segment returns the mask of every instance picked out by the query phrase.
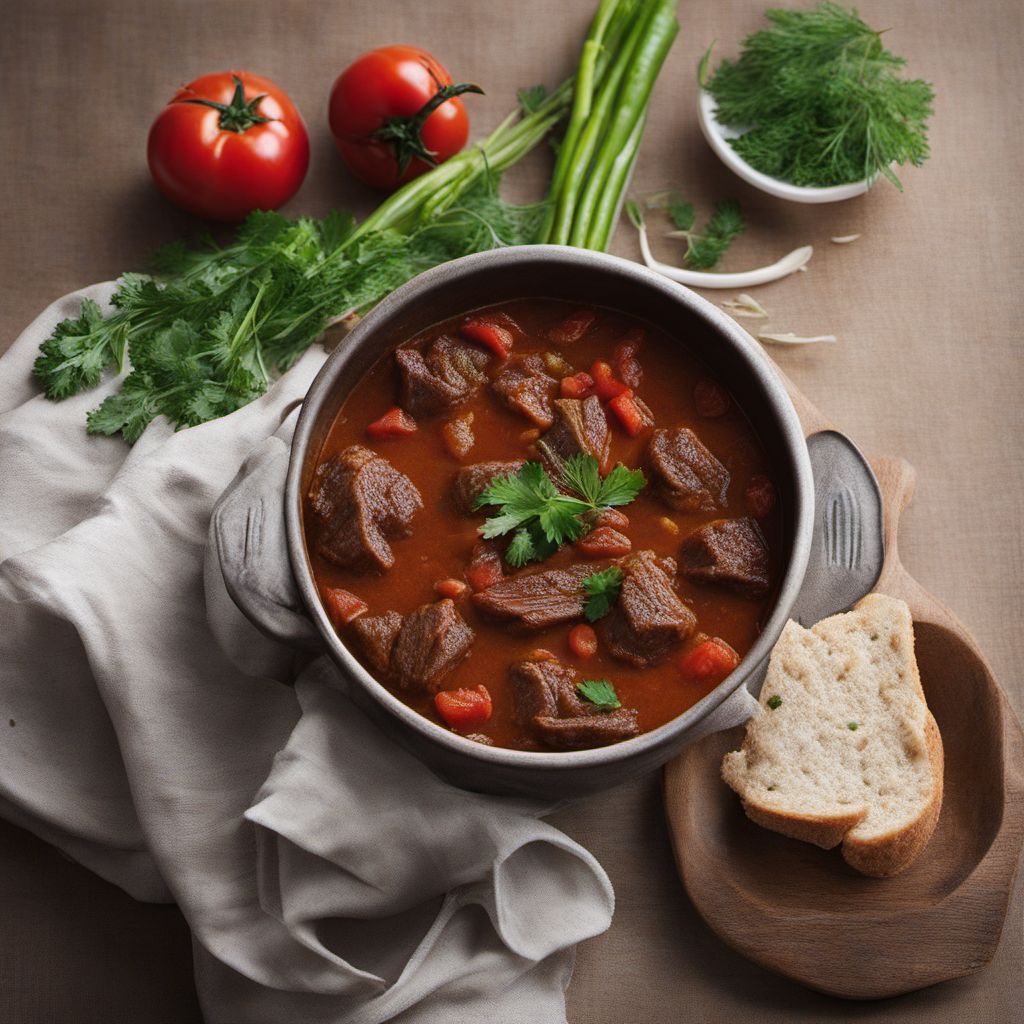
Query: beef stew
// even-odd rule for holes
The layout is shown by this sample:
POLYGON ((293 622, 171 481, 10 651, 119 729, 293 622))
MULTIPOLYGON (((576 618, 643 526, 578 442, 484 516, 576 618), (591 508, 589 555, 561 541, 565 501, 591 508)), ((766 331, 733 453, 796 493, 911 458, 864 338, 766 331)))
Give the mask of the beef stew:
POLYGON ((426 718, 479 742, 524 750, 553 751, 604 746, 650 730, 673 719, 713 689, 751 647, 770 611, 782 563, 782 516, 767 455, 735 400, 677 340, 635 318, 597 307, 579 309, 555 299, 520 299, 454 318, 420 333, 374 365, 351 390, 324 441, 302 511, 307 548, 318 590, 342 640, 380 682, 426 718), (566 466, 588 456, 603 477, 619 465, 643 471, 647 484, 623 507, 588 509, 577 514, 580 534, 525 565, 510 564, 509 534, 484 539, 479 529, 500 509, 476 505, 494 480, 541 469, 556 495, 575 496, 566 466), (612 580, 603 614, 592 621, 588 585, 597 576, 612 580), (721 397, 712 409, 706 398, 711 391, 721 397))

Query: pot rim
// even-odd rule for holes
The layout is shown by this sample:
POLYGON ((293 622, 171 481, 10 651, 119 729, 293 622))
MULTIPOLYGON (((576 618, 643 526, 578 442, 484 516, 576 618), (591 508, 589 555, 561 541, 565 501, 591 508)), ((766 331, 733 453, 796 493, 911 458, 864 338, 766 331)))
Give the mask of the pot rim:
POLYGON ((702 320, 733 347, 748 371, 758 379, 779 421, 783 446, 790 459, 795 488, 793 538, 786 571, 771 612, 759 636, 735 670, 710 693, 669 722, 633 738, 602 747, 576 751, 524 751, 481 744, 446 729, 413 710, 378 681, 354 657, 336 633, 321 602, 306 552, 301 510, 301 477, 307 450, 324 401, 333 391, 338 348, 329 355, 306 394, 293 437, 284 495, 288 549, 295 577, 307 609, 337 665, 383 708, 428 741, 446 748, 452 754, 508 769, 566 771, 592 768, 627 761, 651 748, 670 743, 706 717, 737 691, 770 653, 786 621, 804 578, 813 534, 814 486, 805 435, 790 397, 774 365, 751 337, 718 307, 685 286, 677 284, 630 260, 595 251, 555 245, 531 245, 500 248, 462 257, 427 270, 396 289, 369 312, 346 338, 343 346, 348 350, 372 337, 379 322, 386 322, 395 312, 436 287, 492 266, 537 262, 598 269, 627 277, 644 287, 656 290, 702 320))

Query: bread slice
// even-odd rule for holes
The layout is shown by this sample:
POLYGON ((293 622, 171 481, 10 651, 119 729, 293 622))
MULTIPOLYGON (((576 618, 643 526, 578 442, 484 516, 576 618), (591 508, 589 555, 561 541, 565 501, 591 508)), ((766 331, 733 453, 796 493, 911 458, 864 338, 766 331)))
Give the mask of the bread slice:
POLYGON ((927 845, 937 823, 943 792, 943 748, 938 728, 927 706, 914 654, 913 622, 905 601, 871 593, 850 612, 824 619, 809 630, 790 620, 774 648, 760 699, 761 710, 748 724, 742 748, 724 756, 722 779, 740 795, 746 815, 762 826, 827 849, 840 845, 846 862, 865 875, 886 877, 906 869, 927 845))

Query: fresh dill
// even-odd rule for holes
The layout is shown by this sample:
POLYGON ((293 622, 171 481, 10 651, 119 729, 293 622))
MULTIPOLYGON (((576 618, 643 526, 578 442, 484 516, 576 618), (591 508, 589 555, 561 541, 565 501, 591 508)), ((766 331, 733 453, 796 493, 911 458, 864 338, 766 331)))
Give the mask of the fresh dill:
POLYGON ((702 63, 702 82, 717 102, 717 122, 744 133, 730 141, 740 156, 756 170, 799 186, 826 187, 885 176, 898 188, 903 188, 890 165, 919 165, 930 155, 926 124, 932 112, 933 90, 927 81, 900 77, 906 62, 883 47, 880 33, 867 26, 853 10, 826 1, 810 11, 768 9, 765 16, 772 25, 745 38, 739 59, 725 61, 707 78, 707 58, 702 63))

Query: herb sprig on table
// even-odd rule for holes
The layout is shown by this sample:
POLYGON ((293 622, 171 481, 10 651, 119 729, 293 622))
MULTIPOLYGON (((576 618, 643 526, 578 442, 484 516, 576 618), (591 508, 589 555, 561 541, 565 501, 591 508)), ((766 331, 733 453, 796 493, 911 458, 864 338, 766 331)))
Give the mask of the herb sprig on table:
MULTIPOLYGON (((686 240, 687 248, 684 258, 684 265, 695 270, 709 270, 715 267, 725 254, 733 241, 744 229, 745 225, 739 203, 734 200, 724 200, 716 203, 712 216, 700 232, 694 230, 696 219, 694 203, 683 200, 678 192, 670 191, 648 201, 648 205, 654 207, 663 206, 676 229, 669 237, 681 237, 686 240)), ((632 218, 639 215, 637 211, 629 213, 632 218)))
POLYGON ((701 82, 717 102, 717 122, 744 132, 730 143, 754 169, 800 186, 825 187, 868 179, 880 173, 901 189, 891 163, 919 165, 928 157, 927 122, 932 112, 933 92, 928 82, 901 78, 905 61, 883 47, 880 33, 867 26, 854 11, 826 2, 809 11, 770 9, 765 14, 772 26, 746 37, 738 60, 725 60, 707 77, 708 54, 701 63, 701 82))
POLYGON ((561 492, 541 464, 529 461, 515 474, 493 478, 476 502, 477 507, 498 506, 499 512, 488 517, 479 531, 486 540, 512 533, 504 558, 516 569, 530 562, 543 560, 555 552, 562 544, 576 540, 590 529, 585 516, 601 509, 626 505, 633 501, 646 482, 642 472, 618 464, 602 480, 596 459, 589 455, 577 454, 565 462, 562 468, 562 478, 574 494, 561 492))

